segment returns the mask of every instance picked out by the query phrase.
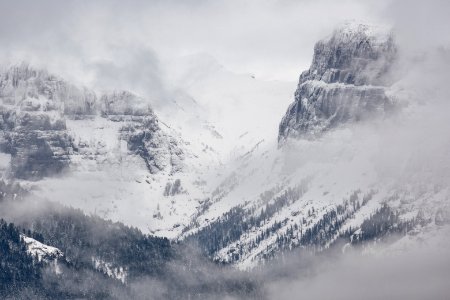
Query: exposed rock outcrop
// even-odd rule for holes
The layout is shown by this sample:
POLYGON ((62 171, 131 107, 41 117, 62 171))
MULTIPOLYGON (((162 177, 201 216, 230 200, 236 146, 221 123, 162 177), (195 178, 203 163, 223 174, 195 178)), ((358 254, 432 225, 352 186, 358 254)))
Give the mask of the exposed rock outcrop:
POLYGON ((11 175, 16 178, 36 180, 60 172, 69 166, 73 153, 91 160, 103 152, 96 148, 103 146, 101 141, 92 140, 79 142, 74 141, 66 121, 71 119, 71 124, 79 128, 84 121, 90 121, 93 126, 121 128, 117 134, 117 138, 125 141, 129 151, 142 157, 151 173, 155 173, 169 168, 169 172, 176 172, 182 167, 183 153, 176 140, 161 130, 156 116, 150 106, 148 101, 127 91, 111 92, 98 97, 95 92, 84 87, 80 88, 42 70, 33 69, 26 64, 11 67, 0 74, 0 151, 11 154, 11 175))
POLYGON ((395 60, 396 54, 396 47, 391 33, 386 29, 361 24, 347 23, 333 32, 331 37, 318 42, 315 46, 313 61, 310 69, 301 74, 298 87, 295 93, 295 101, 289 107, 279 126, 279 143, 281 144, 288 138, 309 138, 314 137, 326 130, 347 122, 357 121, 389 112, 395 107, 394 103, 385 93, 385 89, 391 83, 388 75, 390 67, 395 60))

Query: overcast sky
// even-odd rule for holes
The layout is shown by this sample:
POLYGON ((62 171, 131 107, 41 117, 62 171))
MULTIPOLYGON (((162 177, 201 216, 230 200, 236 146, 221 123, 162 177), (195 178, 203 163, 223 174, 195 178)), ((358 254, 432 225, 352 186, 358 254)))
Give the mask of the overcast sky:
POLYGON ((385 23, 396 26, 402 32, 401 39, 412 48, 425 43, 436 43, 436 38, 445 45, 450 38, 447 32, 449 5, 445 0, 426 1, 356 0, 329 1, 311 0, 219 0, 215 1, 199 0, 174 1, 170 0, 152 1, 43 1, 0 0, 0 58, 3 64, 25 60, 35 65, 47 67, 69 79, 88 85, 95 85, 100 77, 115 73, 115 80, 132 82, 144 76, 147 81, 158 82, 166 62, 183 55, 206 53, 216 58, 219 62, 230 70, 255 74, 258 78, 296 81, 300 72, 308 67, 311 61, 314 42, 331 32, 333 27, 345 20, 354 19, 374 23, 385 23))

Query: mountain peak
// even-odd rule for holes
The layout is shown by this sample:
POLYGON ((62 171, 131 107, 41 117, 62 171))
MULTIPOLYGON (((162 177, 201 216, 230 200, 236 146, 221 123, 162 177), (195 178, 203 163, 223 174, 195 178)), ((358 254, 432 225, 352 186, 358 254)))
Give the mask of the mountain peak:
POLYGON ((308 80, 320 80, 328 83, 339 82, 347 84, 362 85, 366 84, 375 85, 386 85, 382 77, 387 70, 391 62, 395 59, 396 53, 396 48, 393 36, 389 28, 384 26, 369 25, 353 22, 348 22, 341 25, 335 29, 331 36, 317 42, 314 48, 314 55, 312 65, 308 71, 303 72, 300 78, 300 82, 304 82, 308 80))
POLYGON ((391 101, 385 94, 385 88, 391 84, 388 74, 391 66, 395 60, 397 52, 395 43, 392 35, 387 27, 363 24, 354 22, 347 22, 338 27, 329 37, 316 43, 314 50, 314 56, 310 69, 303 72, 300 76, 298 87, 295 94, 295 101, 289 108, 280 125, 279 132, 279 141, 283 142, 287 137, 313 137, 326 130, 348 122, 362 120, 388 110, 392 108, 391 101))
POLYGON ((343 42, 349 42, 362 39, 369 38, 372 42, 383 43, 389 40, 392 36, 392 30, 389 26, 376 24, 367 23, 354 20, 350 20, 342 23, 334 30, 332 34, 327 37, 324 41, 326 41, 334 38, 343 42))

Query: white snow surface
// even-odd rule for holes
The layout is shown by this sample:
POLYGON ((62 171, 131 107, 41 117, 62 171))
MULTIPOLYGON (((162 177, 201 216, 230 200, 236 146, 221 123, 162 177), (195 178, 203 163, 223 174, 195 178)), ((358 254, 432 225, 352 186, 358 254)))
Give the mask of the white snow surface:
POLYGON ((63 252, 57 248, 44 244, 30 237, 24 236, 26 235, 21 235, 21 237, 27 246, 27 252, 34 257, 37 257, 38 261, 43 261, 41 260, 50 261, 56 260, 59 258, 63 257, 63 252))

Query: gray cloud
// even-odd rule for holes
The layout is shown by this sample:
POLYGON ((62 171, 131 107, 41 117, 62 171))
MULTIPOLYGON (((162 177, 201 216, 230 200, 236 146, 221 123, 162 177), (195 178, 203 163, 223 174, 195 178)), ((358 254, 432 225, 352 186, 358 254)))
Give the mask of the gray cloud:
POLYGON ((226 66, 234 70, 254 73, 263 78, 294 80, 302 69, 306 69, 310 63, 313 46, 318 39, 329 33, 336 24, 348 19, 356 19, 372 22, 387 22, 396 26, 400 41, 408 49, 434 45, 448 45, 450 39, 446 33, 449 23, 446 13, 449 9, 449 2, 441 0, 424 1, 396 1, 392 0, 372 1, 309 1, 272 0, 256 1, 202 1, 198 0, 184 1, 95 1, 19 1, 0 1, 0 40, 2 44, 1 56, 4 61, 25 59, 40 65, 48 66, 69 76, 76 71, 75 79, 84 74, 86 83, 92 83, 95 73, 88 73, 92 64, 97 65, 107 59, 119 64, 126 61, 117 49, 128 50, 130 54, 151 49, 157 56, 170 59, 177 56, 202 52, 211 54, 226 66))
MULTIPOLYGON (((378 20, 376 13, 386 6, 384 1, 367 1, 363 4, 356 0, 337 1, 268 1, 133 1, 129 2, 115 1, 48 1, 28 1, 0 2, 0 40, 3 46, 0 56, 4 62, 27 60, 34 64, 47 67, 73 79, 88 84, 98 83, 96 70, 92 68, 109 60, 119 65, 128 61, 123 55, 126 50, 131 55, 152 49, 158 58, 171 59, 178 56, 199 53, 209 53, 226 66, 237 71, 254 73, 263 78, 295 80, 300 70, 306 68, 310 62, 313 46, 316 40, 329 32, 337 23, 347 19, 378 20)), ((148 57, 139 57, 141 63, 145 63, 148 57)))
POLYGON ((390 2, 382 13, 384 19, 389 21, 395 28, 397 35, 397 39, 403 50, 409 52, 426 51, 438 47, 444 47, 448 48, 450 45, 450 37, 448 33, 448 28, 450 28, 450 21, 448 17, 450 10, 450 2, 444 0, 416 1, 397 0, 390 2))
POLYGON ((402 256, 384 257, 362 256, 358 254, 349 255, 333 261, 328 257, 322 257, 323 261, 316 261, 313 266, 313 274, 302 278, 302 271, 297 271, 297 278, 293 279, 276 280, 270 285, 269 290, 270 299, 372 299, 446 299, 450 293, 450 288, 448 284, 448 279, 450 275, 450 257, 439 249, 428 248, 427 250, 413 251, 402 256))

